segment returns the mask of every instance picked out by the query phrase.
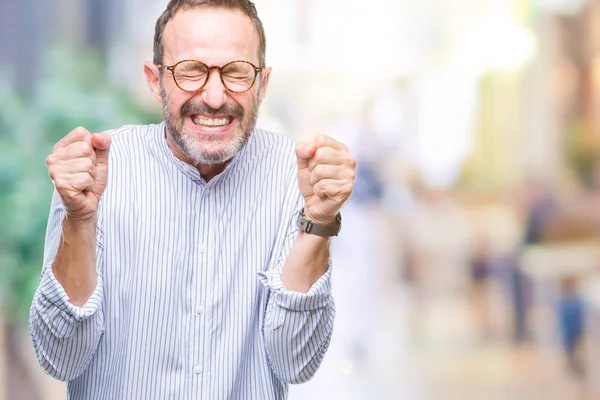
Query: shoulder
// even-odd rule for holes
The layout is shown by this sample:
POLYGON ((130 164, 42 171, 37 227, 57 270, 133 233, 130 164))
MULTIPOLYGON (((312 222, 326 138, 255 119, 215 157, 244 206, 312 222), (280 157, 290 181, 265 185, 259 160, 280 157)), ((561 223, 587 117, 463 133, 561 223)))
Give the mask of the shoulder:
POLYGON ((136 125, 126 125, 103 132, 111 137, 111 151, 110 149, 111 160, 115 160, 123 158, 128 159, 148 153, 148 151, 157 141, 164 129, 164 125, 162 124, 136 125))
POLYGON ((124 125, 120 127, 103 132, 111 137, 113 145, 114 144, 118 146, 124 146, 139 145, 139 143, 144 143, 158 135, 163 128, 163 124, 151 124, 147 125, 124 125))
POLYGON ((250 173, 259 176, 264 180, 267 179, 274 184, 283 180, 285 181, 294 176, 296 169, 295 144, 292 139, 283 134, 258 128, 255 128, 246 144, 231 169, 234 175, 238 177, 242 176, 247 177, 250 173))
POLYGON ((295 142, 289 137, 281 133, 256 128, 249 143, 249 150, 251 154, 261 154, 265 157, 270 158, 279 158, 295 160, 295 142))

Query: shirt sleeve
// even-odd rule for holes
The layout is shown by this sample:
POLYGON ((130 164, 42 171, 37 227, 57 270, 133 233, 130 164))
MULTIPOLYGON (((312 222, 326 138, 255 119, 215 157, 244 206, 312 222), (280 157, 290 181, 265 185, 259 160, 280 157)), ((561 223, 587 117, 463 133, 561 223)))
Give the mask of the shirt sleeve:
POLYGON ((286 290, 281 280, 281 271, 298 233, 296 225, 297 214, 303 206, 303 200, 299 193, 292 198, 291 204, 285 207, 284 215, 288 215, 283 249, 275 268, 259 273, 261 282, 269 291, 269 298, 263 324, 263 330, 267 352, 272 368, 281 381, 293 384, 304 383, 311 379, 318 369, 329 346, 332 333, 335 314, 335 306, 331 291, 331 280, 332 264, 330 260, 326 273, 313 284, 307 293, 300 293, 286 290))
MULTIPOLYGON (((63 381, 71 380, 83 373, 96 353, 100 339, 104 331, 103 302, 103 285, 102 276, 98 273, 97 286, 86 304, 80 307, 71 304, 68 296, 61 284, 57 281, 52 271, 52 264, 58 248, 62 232, 62 225, 65 215, 65 211, 59 196, 55 190, 53 197, 44 250, 44 263, 38 287, 35 293, 30 312, 29 329, 36 355, 41 366, 50 376, 63 381)), ((98 266, 103 253, 102 234, 100 227, 97 231, 97 241, 96 260, 98 266)))

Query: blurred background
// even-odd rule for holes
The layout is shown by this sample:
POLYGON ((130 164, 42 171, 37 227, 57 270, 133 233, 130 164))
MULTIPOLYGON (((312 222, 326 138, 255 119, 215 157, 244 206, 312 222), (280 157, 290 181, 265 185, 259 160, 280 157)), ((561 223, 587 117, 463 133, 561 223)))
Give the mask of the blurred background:
MULTIPOLYGON (((335 274, 334 287, 338 312, 332 344, 318 375, 309 383, 290 388, 290 399, 600 399, 600 311, 600 0, 369 0, 255 0, 268 37, 267 63, 275 68, 258 124, 301 140, 325 132, 347 143, 359 162, 355 193, 344 209, 344 228, 334 243, 335 274)), ((37 364, 27 330, 28 312, 41 268, 44 237, 52 188, 44 162, 54 143, 77 125, 96 132, 126 124, 159 122, 162 114, 145 87, 142 64, 151 57, 154 24, 167 0, 0 0, 0 399, 66 399, 64 384, 46 377, 37 364)))

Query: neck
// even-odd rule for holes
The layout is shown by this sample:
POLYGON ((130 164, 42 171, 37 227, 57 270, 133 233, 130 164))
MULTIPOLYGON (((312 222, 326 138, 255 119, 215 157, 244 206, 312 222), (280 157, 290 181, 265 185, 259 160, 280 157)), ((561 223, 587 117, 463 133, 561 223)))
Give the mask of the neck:
POLYGON ((223 171, 227 165, 228 165, 229 161, 221 164, 209 164, 189 163, 195 167, 196 167, 203 179, 208 182, 223 171))

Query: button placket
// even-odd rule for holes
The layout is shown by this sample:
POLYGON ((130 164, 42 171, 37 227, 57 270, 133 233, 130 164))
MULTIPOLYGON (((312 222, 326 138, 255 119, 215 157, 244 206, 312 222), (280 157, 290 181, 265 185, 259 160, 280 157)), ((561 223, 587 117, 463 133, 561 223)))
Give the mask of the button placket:
POLYGON ((191 266, 195 272, 195 291, 194 302, 192 306, 195 313, 194 320, 194 341, 195 345, 193 371, 196 381, 197 389, 201 393, 203 390, 203 377, 204 372, 202 367, 204 360, 203 338, 205 330, 203 314, 205 313, 203 288, 201 284, 202 280, 203 250, 200 249, 205 247, 202 242, 203 236, 201 227, 204 222, 205 215, 203 211, 205 207, 206 199, 206 186, 200 190, 194 213, 196 218, 196 223, 194 231, 194 241, 192 249, 191 266))

